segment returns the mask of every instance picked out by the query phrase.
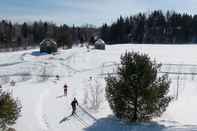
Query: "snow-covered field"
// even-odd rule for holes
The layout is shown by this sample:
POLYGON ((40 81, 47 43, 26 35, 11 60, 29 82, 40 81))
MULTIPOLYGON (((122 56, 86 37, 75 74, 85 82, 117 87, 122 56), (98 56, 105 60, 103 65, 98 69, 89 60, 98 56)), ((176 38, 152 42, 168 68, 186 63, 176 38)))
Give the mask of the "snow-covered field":
POLYGON ((137 51, 148 54, 154 60, 161 63, 174 64, 190 64, 195 65, 197 62, 197 45, 142 45, 126 44, 124 45, 119 45, 107 46, 105 51, 99 50, 92 50, 88 53, 85 47, 74 47, 73 49, 65 50, 60 50, 57 54, 53 55, 39 54, 36 50, 32 50, 20 52, 6 53, 0 53, 0 82, 3 86, 3 90, 12 92, 13 96, 19 99, 23 107, 21 114, 22 116, 19 118, 14 126, 18 131, 142 131, 146 130, 155 131, 175 131, 173 130, 184 131, 197 130, 197 106, 196 102, 197 98, 197 83, 194 76, 188 76, 193 78, 189 79, 181 79, 179 80, 179 77, 183 78, 186 76, 170 76, 177 79, 172 79, 171 89, 169 95, 178 96, 169 106, 164 114, 160 118, 156 118, 150 123, 142 123, 130 124, 117 121, 113 115, 104 96, 104 86, 105 88, 104 74, 108 72, 112 73, 115 69, 116 65, 120 62, 120 55, 126 51, 137 51), (79 103, 83 108, 78 108, 77 113, 79 117, 68 117, 71 113, 71 107, 70 103, 75 96, 78 99, 79 103), (63 86, 66 82, 68 86, 68 97, 63 97, 63 86), (16 81, 16 86, 10 86, 9 81, 12 80, 16 81), (61 76, 59 80, 54 77, 57 75, 61 76), (44 78, 41 76, 47 76, 44 78))

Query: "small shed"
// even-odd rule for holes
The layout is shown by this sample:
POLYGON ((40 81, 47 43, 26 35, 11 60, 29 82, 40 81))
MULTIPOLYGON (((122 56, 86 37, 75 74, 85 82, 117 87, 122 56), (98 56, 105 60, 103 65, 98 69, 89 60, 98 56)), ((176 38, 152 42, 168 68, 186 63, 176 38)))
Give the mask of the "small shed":
POLYGON ((57 44, 54 40, 50 39, 44 39, 40 44, 40 52, 45 52, 50 54, 56 52, 57 52, 57 44))
POLYGON ((105 43, 102 39, 98 39, 95 43, 94 46, 95 44, 95 49, 98 49, 105 50, 105 43))

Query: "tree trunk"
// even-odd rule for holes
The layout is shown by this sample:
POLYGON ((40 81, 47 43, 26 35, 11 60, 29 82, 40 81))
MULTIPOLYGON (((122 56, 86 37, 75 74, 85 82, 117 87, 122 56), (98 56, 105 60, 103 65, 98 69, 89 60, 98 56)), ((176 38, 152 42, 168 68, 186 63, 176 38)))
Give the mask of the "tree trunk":
POLYGON ((136 86, 135 88, 135 93, 134 106, 134 114, 133 121, 136 122, 138 118, 137 117, 137 106, 138 102, 137 104, 138 95, 138 91, 136 86))

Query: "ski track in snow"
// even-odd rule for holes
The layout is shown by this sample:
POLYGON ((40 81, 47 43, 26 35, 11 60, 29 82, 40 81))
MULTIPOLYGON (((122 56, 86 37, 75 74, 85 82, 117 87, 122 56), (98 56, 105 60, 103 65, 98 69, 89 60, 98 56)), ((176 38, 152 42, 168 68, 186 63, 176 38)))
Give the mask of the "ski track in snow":
POLYGON ((48 130, 49 126, 48 128, 47 120, 45 118, 43 111, 43 103, 47 96, 48 94, 49 96, 49 90, 51 89, 46 88, 48 89, 45 89, 43 93, 41 93, 39 98, 38 101, 35 111, 35 113, 36 115, 41 128, 41 129, 45 131, 48 130))

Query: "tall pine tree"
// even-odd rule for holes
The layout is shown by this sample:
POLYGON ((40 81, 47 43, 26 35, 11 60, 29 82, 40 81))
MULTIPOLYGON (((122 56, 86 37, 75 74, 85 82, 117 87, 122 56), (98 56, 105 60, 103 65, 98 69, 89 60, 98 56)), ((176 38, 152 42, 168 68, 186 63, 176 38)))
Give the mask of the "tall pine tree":
POLYGON ((154 62, 152 62, 148 56, 144 54, 140 54, 133 52, 131 53, 127 52, 121 56, 121 65, 117 71, 117 76, 113 76, 109 75, 106 79, 107 84, 106 87, 106 95, 111 108, 117 117, 124 120, 132 122, 147 121, 151 120, 151 118, 157 117, 161 115, 166 109, 169 103, 173 98, 167 95, 170 86, 170 82, 166 75, 158 77, 157 72, 159 65, 154 62))

